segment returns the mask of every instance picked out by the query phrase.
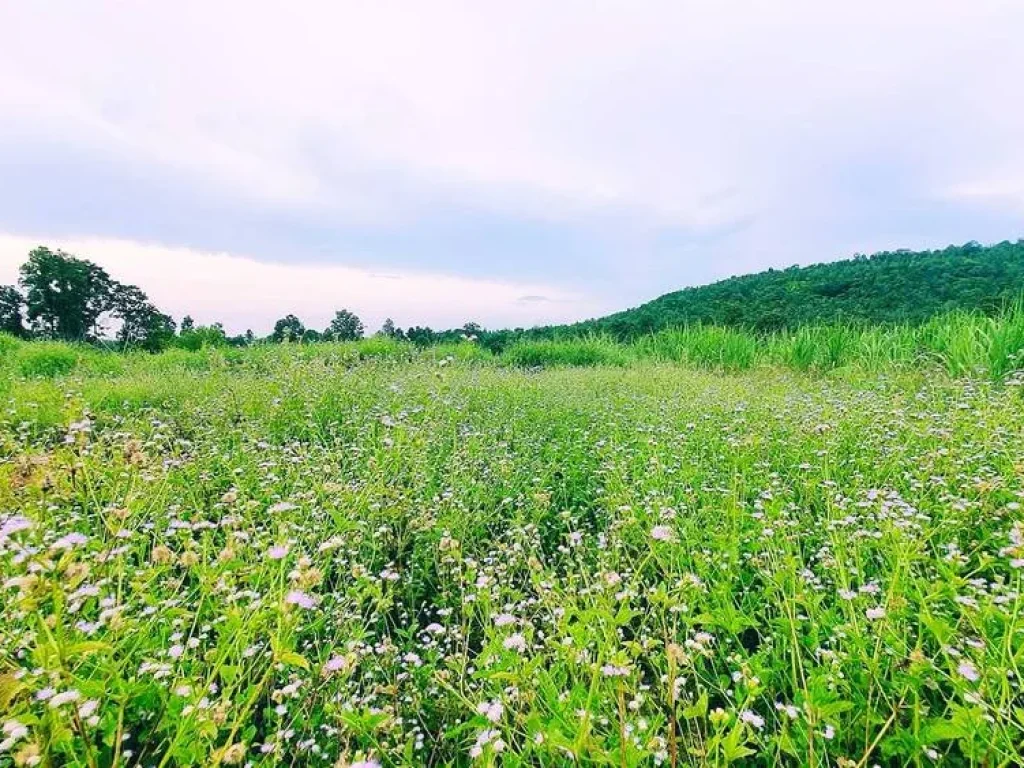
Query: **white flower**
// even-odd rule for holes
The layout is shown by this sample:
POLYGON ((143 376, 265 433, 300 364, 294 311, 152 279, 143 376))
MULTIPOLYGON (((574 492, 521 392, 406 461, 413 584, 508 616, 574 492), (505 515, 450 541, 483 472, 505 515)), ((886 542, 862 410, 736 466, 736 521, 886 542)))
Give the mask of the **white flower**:
POLYGON ((650 534, 653 539, 659 541, 671 542, 675 540, 675 536, 671 527, 666 525, 657 525, 652 528, 650 534))
POLYGON ((14 534, 22 531, 29 530, 34 527, 34 523, 29 519, 20 515, 15 515, 6 519, 0 527, 0 545, 14 534))
POLYGON ((177 644, 168 649, 168 656, 174 659, 180 658, 184 653, 184 648, 181 644, 177 644))
POLYGON ((281 544, 272 546, 267 550, 267 556, 273 560, 280 560, 287 556, 289 549, 288 545, 281 544))
POLYGON ((791 719, 797 719, 800 713, 799 709, 795 706, 791 704, 785 704, 781 702, 776 702, 775 707, 777 711, 783 712, 791 719))
POLYGON ((884 618, 886 614, 885 607, 873 607, 866 610, 865 614, 868 620, 878 620, 884 618))
POLYGON ((290 511, 298 509, 297 505, 287 502, 279 502, 269 507, 268 512, 271 513, 278 513, 290 511))
POLYGON ((525 637, 520 633, 515 633, 504 640, 503 647, 507 650, 514 650, 520 653, 526 652, 527 644, 525 637))
POLYGON ((504 709, 503 704, 499 701, 495 700, 491 701, 481 702, 477 707, 477 712, 486 717, 491 723, 498 723, 501 719, 504 709))
POLYGON ((512 615, 507 613, 503 613, 498 615, 494 618, 494 622, 497 627, 502 627, 510 625, 516 622, 516 618, 512 615))
POLYGON ((349 764, 349 768, 381 768, 381 763, 373 759, 367 759, 353 762, 349 764))
POLYGON ((93 715, 97 710, 99 706, 99 701, 92 699, 85 702, 79 706, 78 711, 79 716, 84 719, 87 719, 93 715))
POLYGON ((765 725, 765 719, 754 712, 750 710, 745 710, 740 713, 740 720, 750 725, 760 731, 765 725))
POLYGON ((55 541, 51 546, 51 550, 69 550, 75 546, 84 544, 88 541, 88 537, 81 533, 75 532, 66 535, 55 541))
POLYGON ((958 673, 967 680, 973 682, 977 681, 980 677, 979 673, 974 664, 968 661, 962 661, 958 667, 958 673))
POLYGON ((65 704, 74 702, 80 699, 80 693, 76 690, 72 689, 67 691, 53 695, 49 700, 49 706, 52 708, 57 708, 65 704))
POLYGON ((285 601, 287 604, 296 605, 304 609, 313 609, 316 605, 316 598, 306 593, 299 590, 290 590, 286 596, 285 601))
POLYGON ((629 675, 630 671, 629 667, 625 666, 614 665, 609 663, 602 666, 601 671, 602 674, 607 677, 624 677, 629 675))

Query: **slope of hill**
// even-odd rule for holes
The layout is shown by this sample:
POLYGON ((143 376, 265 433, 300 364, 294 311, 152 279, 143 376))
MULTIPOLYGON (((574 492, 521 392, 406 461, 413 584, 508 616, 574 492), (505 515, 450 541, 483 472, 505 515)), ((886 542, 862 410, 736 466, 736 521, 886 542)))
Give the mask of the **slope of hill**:
POLYGON ((540 336, 603 332, 625 339, 664 328, 698 323, 731 326, 767 331, 818 323, 919 323, 938 313, 959 309, 993 312, 1024 291, 1024 240, 988 246, 970 243, 941 250, 916 252, 905 251, 885 252, 840 261, 734 277, 708 285, 680 290, 660 297, 638 307, 574 325, 537 329, 540 336))

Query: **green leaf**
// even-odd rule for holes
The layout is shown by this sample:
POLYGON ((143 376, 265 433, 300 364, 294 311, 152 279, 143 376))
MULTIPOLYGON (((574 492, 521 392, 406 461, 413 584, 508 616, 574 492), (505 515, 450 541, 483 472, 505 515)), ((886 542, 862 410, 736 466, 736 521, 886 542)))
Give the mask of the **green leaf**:
POLYGON ((292 651, 283 651, 278 653, 277 658, 278 661, 289 665, 301 668, 308 671, 311 668, 309 662, 301 655, 292 651))

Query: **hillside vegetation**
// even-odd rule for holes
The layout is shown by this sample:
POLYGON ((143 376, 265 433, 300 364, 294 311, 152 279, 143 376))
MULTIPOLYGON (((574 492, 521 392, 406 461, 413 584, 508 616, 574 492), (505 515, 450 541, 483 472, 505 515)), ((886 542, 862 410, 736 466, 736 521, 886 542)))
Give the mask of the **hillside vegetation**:
MULTIPOLYGON (((987 246, 970 243, 934 251, 895 251, 805 267, 793 267, 734 277, 708 285, 689 288, 664 295, 638 307, 574 325, 548 327, 524 332, 529 337, 555 337, 600 332, 623 340, 667 328, 698 324, 738 327, 750 330, 771 331, 817 324, 917 324, 939 314, 959 309, 993 314, 1024 290, 1024 240, 987 246)), ((494 343, 504 342, 508 332, 492 334, 494 343)))

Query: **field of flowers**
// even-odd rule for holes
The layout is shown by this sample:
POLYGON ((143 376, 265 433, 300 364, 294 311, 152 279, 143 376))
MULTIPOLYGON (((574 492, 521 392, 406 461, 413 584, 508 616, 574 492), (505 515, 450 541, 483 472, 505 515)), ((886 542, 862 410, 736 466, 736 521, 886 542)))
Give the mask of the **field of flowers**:
POLYGON ((157 358, 121 372, 0 380, 0 434, 0 766, 376 765, 611 765, 1001 766, 1024 764, 1024 623, 1019 596, 1024 565, 1024 388, 998 381, 955 379, 938 370, 808 373, 768 367, 730 374, 660 364, 523 371, 471 360, 353 360, 322 353, 240 357, 232 363, 195 371, 157 358))

